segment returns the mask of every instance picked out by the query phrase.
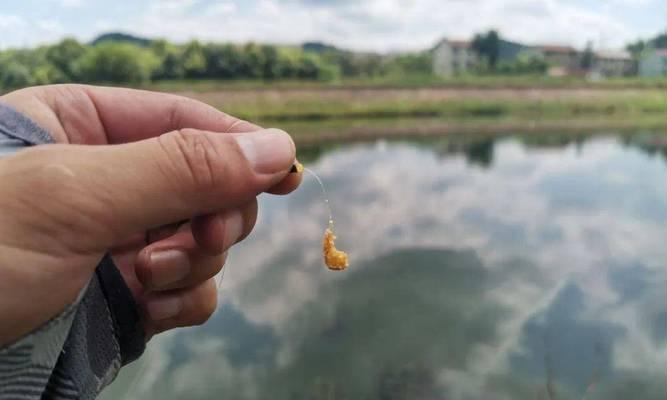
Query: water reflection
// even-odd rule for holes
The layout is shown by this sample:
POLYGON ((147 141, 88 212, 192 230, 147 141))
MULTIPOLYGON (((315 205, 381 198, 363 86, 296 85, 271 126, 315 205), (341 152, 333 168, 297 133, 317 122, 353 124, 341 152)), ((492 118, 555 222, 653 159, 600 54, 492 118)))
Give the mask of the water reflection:
MULTIPOLYGON (((310 180, 290 198, 263 197, 259 228, 233 255, 223 285, 220 310, 207 325, 164 336, 151 344, 151 368, 137 398, 174 399, 481 399, 664 399, 667 358, 667 274, 664 268, 667 258, 667 171, 665 141, 658 135, 643 134, 620 136, 539 138, 535 136, 494 139, 487 137, 414 142, 382 142, 316 149, 304 156, 327 184, 340 238, 340 247, 350 250, 353 263, 348 273, 328 273, 321 265, 320 239, 327 217, 317 185, 310 180)), ((121 398, 126 387, 122 380, 107 395, 121 398)))

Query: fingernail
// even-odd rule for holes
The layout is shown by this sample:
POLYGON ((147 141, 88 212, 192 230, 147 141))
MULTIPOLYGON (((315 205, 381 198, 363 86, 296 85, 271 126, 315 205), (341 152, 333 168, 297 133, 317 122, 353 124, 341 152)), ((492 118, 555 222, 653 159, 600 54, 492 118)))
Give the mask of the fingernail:
POLYGON ((268 129, 262 131, 239 134, 235 136, 238 143, 245 157, 250 163, 255 171, 259 173, 276 173, 289 170, 295 159, 295 146, 290 136, 282 130, 274 129, 268 129))
POLYGON ((295 162, 290 169, 290 173, 302 173, 304 169, 304 167, 300 162, 296 161, 295 162))
POLYGON ((183 303, 180 297, 170 296, 172 297, 162 297, 149 300, 146 305, 149 316, 151 320, 157 321, 175 317, 183 310, 183 303))
POLYGON ((150 256, 150 282, 152 287, 157 288, 161 288, 179 281, 186 277, 191 272, 191 267, 189 259, 186 253, 181 250, 157 250, 152 252, 150 256))
POLYGON ((223 248, 226 250, 236 243, 243 233, 244 226, 242 213, 239 211, 232 211, 224 216, 224 225, 223 248))

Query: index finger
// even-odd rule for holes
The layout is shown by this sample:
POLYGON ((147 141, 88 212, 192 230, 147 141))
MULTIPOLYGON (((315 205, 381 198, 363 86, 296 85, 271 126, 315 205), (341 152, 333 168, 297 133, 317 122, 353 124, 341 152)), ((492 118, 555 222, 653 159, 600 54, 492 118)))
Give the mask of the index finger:
POLYGON ((95 106, 100 122, 104 129, 109 143, 126 143, 154 137, 170 131, 188 128, 218 132, 247 132, 261 129, 260 127, 249 122, 236 118, 202 102, 186 97, 170 94, 131 89, 83 86, 82 88, 95 106))

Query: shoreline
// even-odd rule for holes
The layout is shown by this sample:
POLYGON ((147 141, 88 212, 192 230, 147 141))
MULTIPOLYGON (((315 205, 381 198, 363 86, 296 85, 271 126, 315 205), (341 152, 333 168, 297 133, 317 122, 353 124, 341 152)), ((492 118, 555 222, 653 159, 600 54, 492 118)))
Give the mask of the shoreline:
POLYGON ((556 133, 578 135, 592 135, 604 133, 619 133, 640 130, 653 130, 667 133, 667 115, 663 121, 644 121, 640 122, 624 121, 581 120, 569 121, 501 121, 486 123, 431 123, 420 126, 416 124, 412 126, 376 127, 368 126, 354 127, 347 130, 325 131, 314 133, 309 133, 297 131, 290 131, 295 141, 298 146, 310 146, 330 143, 353 142, 362 142, 380 139, 403 139, 434 138, 455 135, 488 135, 492 136, 514 134, 552 134, 556 133))

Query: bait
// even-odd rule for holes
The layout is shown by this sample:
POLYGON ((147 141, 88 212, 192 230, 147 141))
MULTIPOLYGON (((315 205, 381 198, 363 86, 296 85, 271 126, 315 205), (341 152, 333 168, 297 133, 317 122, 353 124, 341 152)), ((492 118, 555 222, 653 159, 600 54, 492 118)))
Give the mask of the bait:
POLYGON ((334 233, 334 222, 328 197, 323 183, 317 174, 313 171, 304 167, 301 163, 297 162, 292 166, 291 173, 300 173, 305 171, 311 174, 318 182, 322 191, 329 214, 329 221, 328 226, 324 233, 323 242, 323 255, 326 266, 333 271, 341 271, 346 269, 349 265, 349 259, 347 254, 335 247, 335 241, 336 237, 334 233))

